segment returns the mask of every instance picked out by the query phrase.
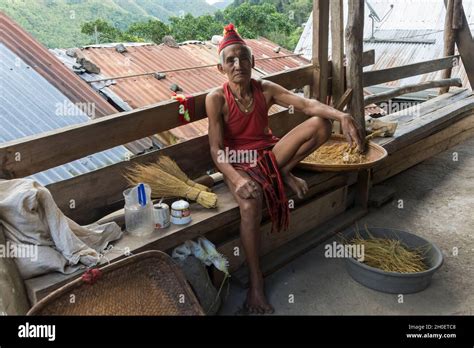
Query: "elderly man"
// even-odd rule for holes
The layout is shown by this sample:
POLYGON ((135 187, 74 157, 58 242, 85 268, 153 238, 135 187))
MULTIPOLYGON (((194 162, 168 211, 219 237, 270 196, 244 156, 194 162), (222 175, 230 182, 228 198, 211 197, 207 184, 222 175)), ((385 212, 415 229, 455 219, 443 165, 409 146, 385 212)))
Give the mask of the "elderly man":
POLYGON ((262 217, 262 205, 264 198, 266 203, 272 223, 272 232, 275 228, 279 230, 288 228, 289 209, 284 187, 288 187, 302 199, 309 189, 306 182, 291 173, 292 168, 300 161, 327 141, 331 134, 332 124, 330 120, 338 120, 348 141, 361 147, 361 142, 356 123, 350 115, 339 111, 315 100, 302 98, 274 83, 267 81, 258 81, 251 78, 251 73, 254 66, 254 58, 250 49, 236 32, 233 25, 229 24, 224 30, 224 36, 219 46, 220 61, 216 68, 228 77, 228 82, 209 93, 206 99, 206 109, 209 122, 209 138, 211 155, 218 169, 223 173, 225 181, 239 205, 241 217, 240 230, 241 241, 245 254, 250 276, 250 285, 244 307, 250 313, 272 313, 273 309, 266 299, 263 278, 259 263, 260 224, 262 217), (311 117, 280 139, 273 135, 268 126, 268 110, 274 103, 286 107, 291 106, 311 117), (239 156, 228 156, 233 151, 244 154, 247 161, 239 161, 239 156))

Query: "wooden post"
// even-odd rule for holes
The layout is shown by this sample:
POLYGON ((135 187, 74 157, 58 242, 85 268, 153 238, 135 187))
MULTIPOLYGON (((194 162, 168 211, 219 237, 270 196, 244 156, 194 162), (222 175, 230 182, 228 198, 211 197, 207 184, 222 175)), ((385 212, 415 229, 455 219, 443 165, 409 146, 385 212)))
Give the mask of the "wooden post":
MULTIPOLYGON (((332 73, 332 95, 331 97, 333 105, 340 100, 344 92, 345 88, 344 54, 344 38, 343 15, 343 5, 342 0, 331 0, 330 6, 331 16, 331 36, 332 46, 331 51, 332 73)), ((333 124, 333 132, 337 134, 341 133, 340 123, 336 120, 333 124)))
POLYGON ((332 71, 332 98, 333 104, 340 99, 343 94, 345 89, 344 83, 345 81, 343 60, 344 58, 344 39, 343 16, 343 5, 342 0, 331 0, 331 35, 332 47, 331 51, 332 71))
POLYGON ((313 13, 312 18, 313 22, 312 43, 312 60, 314 68, 313 91, 313 98, 317 99, 325 104, 328 93, 328 43, 329 21, 329 0, 313 0, 313 13))
POLYGON ((351 88, 353 93, 348 110, 355 119, 360 127, 360 135, 363 140, 365 137, 365 120, 363 86, 363 66, 362 62, 363 44, 364 14, 364 0, 352 0, 348 2, 348 21, 346 29, 346 54, 348 61, 346 70, 347 82, 347 89, 351 88))
POLYGON ((463 25, 463 13, 462 0, 454 0, 453 9, 452 29, 461 29, 463 25))
MULTIPOLYGON (((454 16, 455 16, 454 24, 459 26, 456 32, 455 39, 458 49, 472 89, 474 89, 474 42, 464 10, 462 6, 462 1, 458 1, 454 4, 456 8, 454 16)), ((447 0, 445 0, 445 5, 447 5, 447 0)))
MULTIPOLYGON (((453 28, 453 16, 454 0, 448 0, 448 4, 446 10, 444 32, 444 56, 449 56, 454 55, 455 47, 455 32, 453 28)), ((442 79, 450 79, 452 71, 452 66, 442 72, 442 79)), ((440 88, 439 94, 443 94, 449 92, 449 86, 440 88)))

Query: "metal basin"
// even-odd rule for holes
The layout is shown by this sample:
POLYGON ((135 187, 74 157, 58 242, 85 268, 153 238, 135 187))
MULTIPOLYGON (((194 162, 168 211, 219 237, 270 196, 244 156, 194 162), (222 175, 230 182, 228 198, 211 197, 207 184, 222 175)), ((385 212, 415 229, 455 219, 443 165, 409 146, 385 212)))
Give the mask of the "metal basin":
MULTIPOLYGON (((360 262, 353 258, 346 258, 346 267, 352 278, 361 284, 375 290, 388 293, 401 294, 413 293, 421 291, 428 287, 431 281, 433 274, 443 265, 443 256, 441 251, 436 245, 421 237, 405 231, 383 228, 369 228, 370 234, 377 238, 398 239, 409 248, 417 248, 429 245, 429 250, 425 256, 425 262, 429 269, 423 272, 409 273, 405 273, 387 272, 367 265, 360 262)), ((355 232, 352 232, 346 236, 346 240, 350 240, 355 236, 355 232)), ((368 238, 366 231, 360 231, 361 238, 368 238)))

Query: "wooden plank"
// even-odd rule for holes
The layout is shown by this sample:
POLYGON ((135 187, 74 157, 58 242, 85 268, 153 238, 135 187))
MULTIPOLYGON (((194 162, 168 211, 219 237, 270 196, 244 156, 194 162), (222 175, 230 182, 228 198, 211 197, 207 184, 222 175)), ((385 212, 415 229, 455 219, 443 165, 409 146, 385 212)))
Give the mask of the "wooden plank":
POLYGON ((333 0, 330 2, 331 22, 331 36, 332 42, 331 55, 332 59, 331 63, 332 91, 332 101, 338 101, 344 93, 345 87, 345 77, 343 59, 344 61, 344 37, 343 14, 343 5, 342 0, 333 0))
MULTIPOLYGON (((434 98, 406 109, 395 112, 383 117, 379 118, 380 120, 388 122, 399 122, 399 124, 410 122, 419 117, 422 117, 422 115, 435 111, 449 104, 451 104, 464 99, 473 94, 468 90, 459 90, 451 94, 451 92, 434 98)), ((378 141, 380 145, 388 141, 392 140, 388 138, 377 138, 373 141, 378 141)))
MULTIPOLYGON (((362 63, 363 67, 373 65, 375 62, 375 51, 374 49, 363 52, 362 63)), ((328 91, 331 91, 332 87, 332 62, 330 59, 328 62, 329 71, 328 74, 328 91)), ((307 85, 305 86, 304 87, 304 97, 307 98, 312 98, 313 94, 313 90, 314 90, 312 85, 307 85)), ((346 72, 346 67, 344 64, 343 69, 344 73, 343 71, 344 80, 345 80, 346 72)), ((311 72, 311 84, 313 79, 311 72)), ((344 81, 344 88, 346 88, 346 84, 344 81)), ((315 68, 318 69, 318 67, 315 68)))
MULTIPOLYGON (((444 79, 431 81, 427 81, 415 84, 406 85, 402 87, 396 88, 383 92, 376 94, 369 95, 364 98, 364 105, 369 105, 373 103, 379 103, 383 101, 388 100, 409 93, 416 92, 428 89, 441 87, 440 92, 444 86, 445 87, 453 86, 462 87, 462 82, 460 78, 446 78, 444 79)), ((449 92, 449 87, 447 91, 446 89, 442 94, 449 92)))
MULTIPOLYGON (((52 131, 0 144, 0 177, 9 179, 21 177, 36 173, 83 157, 88 155, 174 128, 181 125, 178 116, 178 105, 176 101, 169 100, 135 110, 102 117, 82 124, 66 127, 52 131)), ((291 69, 284 72, 271 75, 263 78, 274 81, 287 88, 301 87, 309 83, 312 72, 311 65, 306 67, 291 69)), ((207 92, 194 94, 195 106, 195 114, 193 121, 205 118, 205 99, 207 92)))
POLYGON ((329 76, 328 53, 329 16, 329 0, 313 0, 313 10, 312 55, 312 64, 317 68, 313 70, 313 98, 325 103, 328 92, 328 80, 329 76))
MULTIPOLYGON (((345 212, 323 224, 302 235, 261 258, 260 264, 264 276, 267 276, 291 261, 332 237, 365 215, 367 210, 359 207, 355 207, 350 210, 345 212)), ((246 266, 241 268, 232 275, 233 279, 237 281, 242 287, 248 287, 248 269, 246 266)))
POLYGON ((474 96, 468 98, 446 106, 430 113, 423 115, 411 122, 399 125, 391 141, 383 145, 386 150, 391 153, 410 144, 422 139, 435 131, 437 127, 447 123, 448 122, 452 123, 465 116, 467 112, 474 109, 474 96))
POLYGON ((267 75, 261 78, 264 80, 268 80, 280 85, 289 90, 298 88, 302 88, 303 86, 312 84, 313 78, 313 65, 307 65, 301 67, 288 69, 283 72, 276 73, 267 75))
POLYGON ((123 197, 122 192, 129 186, 122 175, 126 169, 136 163, 148 163, 157 161, 161 154, 169 156, 174 159, 183 170, 191 177, 196 177, 203 174, 214 166, 210 154, 208 139, 207 135, 191 140, 135 157, 128 161, 120 162, 107 167, 52 184, 46 186, 51 192, 56 203, 63 213, 80 224, 90 223, 123 206, 123 197), (200 161, 196 161, 196 153, 198 152, 200 161))
MULTIPOLYGON (((113 251, 107 254, 108 261, 112 262, 125 257, 124 250, 128 250, 132 253, 148 250, 159 250, 166 251, 179 245, 185 241, 203 235, 215 242, 211 235, 215 235, 215 232, 222 233, 223 229, 238 223, 240 216, 238 205, 225 184, 221 183, 214 188, 214 192, 218 195, 218 209, 206 209, 195 203, 191 203, 192 216, 193 220, 189 225, 183 226, 172 225, 168 229, 154 233, 150 236, 138 238, 125 234, 122 239, 115 243, 113 251)), ((52 291, 79 276, 81 271, 70 275, 56 274, 50 274, 30 279, 25 282, 31 303, 34 303, 52 291)), ((329 189, 344 182, 349 185, 354 181, 349 173, 317 173, 305 171, 297 174, 306 180, 310 188, 310 195, 329 189)), ((288 198, 294 200, 296 207, 307 199, 299 200, 293 193, 288 193, 288 198)))
MULTIPOLYGON (((295 238, 310 229, 343 212, 346 207, 347 186, 338 186, 338 188, 322 194, 303 205, 295 205, 295 209, 291 211, 289 231, 271 234, 271 222, 263 224, 260 231, 262 236, 261 242, 260 255, 264 255, 295 238), (313 217, 310 219, 306 218, 309 216, 313 217)), ((238 236, 218 246, 217 250, 225 256, 229 261, 229 271, 233 272, 243 265, 245 261, 245 253, 239 236, 238 236), (238 253, 235 253, 237 247, 238 253)), ((337 184, 345 184, 341 177, 337 177, 330 180, 337 184)))
MULTIPOLYGON (((458 49, 459 52, 470 83, 471 89, 474 89, 474 41, 472 37, 470 28, 463 8, 462 3, 458 2, 456 5, 456 16, 458 17, 456 20, 458 27, 459 25, 459 21, 462 21, 462 27, 457 29, 455 38, 458 49)), ((445 0, 445 4, 446 6, 447 0, 445 0)))
POLYGON ((442 130, 417 142, 399 150, 389 156, 382 166, 374 168, 373 173, 373 178, 372 182, 376 184, 381 182, 443 151, 468 139, 474 135, 474 113, 471 114, 457 122, 442 130))
POLYGON ((362 83, 363 79, 362 61, 363 43, 364 13, 364 0, 354 0, 349 2, 348 9, 348 20, 346 30, 346 41, 348 62, 347 71, 347 88, 353 90, 352 98, 349 104, 348 111, 355 119, 359 126, 361 138, 365 138, 365 115, 363 89, 362 83))
POLYGON ((446 57, 407 65, 384 69, 365 72, 363 74, 363 87, 371 86, 381 84, 387 82, 428 73, 453 67, 457 63, 459 56, 456 55, 446 57))
MULTIPOLYGON (((51 192, 59 208, 69 217, 81 224, 90 223, 124 206, 122 193, 128 186, 122 175, 125 169, 135 163, 148 163, 156 161, 161 154, 167 155, 176 160, 179 166, 192 178, 198 177, 214 166, 210 153, 208 138, 207 135, 135 157, 130 160, 114 164, 86 174, 46 186, 51 192), (196 161, 196 154, 199 154, 199 161, 196 161)), ((304 114, 300 113, 289 115, 287 111, 284 111, 270 115, 269 120, 270 127, 274 127, 276 136, 282 136, 299 123, 307 118, 304 114)))
POLYGON ((363 52, 362 62, 362 66, 364 67, 369 66, 375 64, 375 51, 373 48, 372 50, 366 51, 363 52))

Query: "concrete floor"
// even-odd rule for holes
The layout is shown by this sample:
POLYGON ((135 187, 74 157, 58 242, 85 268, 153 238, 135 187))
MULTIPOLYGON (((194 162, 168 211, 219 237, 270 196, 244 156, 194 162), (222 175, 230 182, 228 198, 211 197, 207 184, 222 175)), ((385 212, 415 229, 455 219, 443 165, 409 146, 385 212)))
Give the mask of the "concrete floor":
MULTIPOLYGON (((474 314, 474 138, 429 159, 383 183, 397 190, 396 198, 379 209, 371 209, 368 215, 358 222, 359 226, 396 228, 413 232, 437 244, 443 252, 445 258, 443 267, 434 275, 431 285, 422 292, 404 295, 402 304, 398 295, 381 293, 363 286, 353 280, 346 271, 343 259, 330 259, 324 257, 324 243, 300 257, 266 278, 267 293, 277 315, 441 315, 474 314), (403 209, 398 208, 398 199, 403 199, 403 209), (453 255, 453 248, 458 248, 458 256, 453 255), (458 160, 453 162, 453 155, 456 151, 458 160)), ((231 285, 229 294, 219 313, 231 316, 237 312, 245 298, 246 291, 236 285, 231 285)))

